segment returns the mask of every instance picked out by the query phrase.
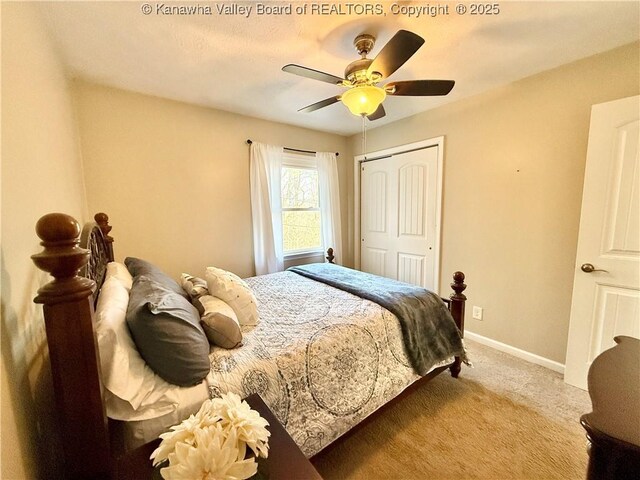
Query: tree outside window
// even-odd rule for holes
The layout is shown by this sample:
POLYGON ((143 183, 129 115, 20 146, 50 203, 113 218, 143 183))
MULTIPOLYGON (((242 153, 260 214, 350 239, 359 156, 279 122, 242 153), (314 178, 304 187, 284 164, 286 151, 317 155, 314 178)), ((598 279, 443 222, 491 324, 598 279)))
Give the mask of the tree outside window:
POLYGON ((319 201, 318 173, 316 168, 312 167, 291 166, 283 165, 281 181, 282 201, 282 218, 284 251, 285 255, 297 253, 322 251, 321 220, 319 201))

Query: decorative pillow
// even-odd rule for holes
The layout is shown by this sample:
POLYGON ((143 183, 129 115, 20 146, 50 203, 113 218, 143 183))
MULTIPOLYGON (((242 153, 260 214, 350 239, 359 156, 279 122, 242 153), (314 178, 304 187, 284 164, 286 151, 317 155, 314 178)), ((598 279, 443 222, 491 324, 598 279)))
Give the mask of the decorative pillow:
POLYGON ((126 320, 137 348, 143 358, 152 370, 169 383, 181 386, 190 386, 201 382, 209 372, 209 342, 199 322, 200 318, 196 309, 185 298, 146 275, 141 275, 134 278, 126 316, 126 320))
POLYGON ((240 345, 242 341, 242 335, 239 322, 235 313, 231 307, 222 300, 216 297, 209 295, 204 295, 193 301, 198 310, 202 309, 203 313, 201 319, 201 324, 210 343, 226 349, 233 349, 240 345))
MULTIPOLYGON (((204 295, 208 295, 209 294, 206 281, 198 277, 195 277, 185 273, 182 273, 181 278, 181 285, 184 291, 186 291, 190 298, 192 302, 197 307, 195 300, 204 295)), ((202 315, 202 311, 199 313, 202 315)))
POLYGON ((255 296, 249 286, 241 279, 236 275, 227 271, 213 267, 207 267, 205 276, 209 290, 209 294, 219 298, 228 304, 235 312, 240 325, 257 325, 258 320, 257 303, 255 296))
POLYGON ((144 275, 157 282, 174 292, 188 299, 187 293, 182 289, 179 284, 156 266, 144 260, 132 257, 127 257, 124 262, 127 268, 133 277, 144 275))
POLYGON ((133 281, 133 277, 124 264, 116 262, 109 262, 107 265, 106 278, 115 277, 127 290, 128 293, 131 289, 133 281))
POLYGON ((130 411, 144 412, 144 417, 135 419, 152 418, 171 412, 179 402, 171 392, 172 386, 156 375, 146 364, 136 349, 125 320, 129 298, 129 293, 124 285, 116 278, 112 276, 106 279, 101 290, 96 309, 96 331, 101 367, 102 381, 110 395, 106 395, 106 405, 108 417, 128 421, 131 417, 130 411), (125 417, 122 412, 127 412, 125 417))

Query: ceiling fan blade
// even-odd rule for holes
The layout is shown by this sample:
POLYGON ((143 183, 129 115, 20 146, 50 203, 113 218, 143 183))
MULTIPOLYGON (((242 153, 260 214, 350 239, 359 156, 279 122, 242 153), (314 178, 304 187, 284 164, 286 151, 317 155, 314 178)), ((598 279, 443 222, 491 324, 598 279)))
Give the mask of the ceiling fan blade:
POLYGON ((333 84, 341 84, 344 79, 330 74, 298 65, 292 64, 288 64, 282 68, 282 71, 300 76, 333 84))
POLYGON ((390 76, 406 62, 425 42, 423 38, 411 32, 404 30, 399 30, 382 49, 372 62, 368 69, 368 73, 378 72, 385 78, 390 76))
POLYGON ((383 86, 389 95, 398 96, 436 96, 447 95, 452 89, 455 83, 453 80, 415 80, 413 81, 407 81, 391 82, 383 86))
POLYGON ((371 114, 366 117, 371 121, 373 121, 384 117, 386 114, 385 110, 382 104, 380 104, 374 113, 371 114))
POLYGON ((334 104, 340 100, 340 96, 334 96, 336 97, 331 97, 316 103, 307 106, 298 110, 300 112, 304 112, 308 113, 325 107, 334 104))

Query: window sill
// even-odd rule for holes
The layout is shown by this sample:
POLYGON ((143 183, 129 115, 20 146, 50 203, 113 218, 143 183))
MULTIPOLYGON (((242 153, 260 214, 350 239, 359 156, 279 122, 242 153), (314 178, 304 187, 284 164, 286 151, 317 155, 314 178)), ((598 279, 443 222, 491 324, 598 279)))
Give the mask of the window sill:
POLYGON ((295 252, 284 255, 284 260, 296 260, 314 257, 318 257, 319 256, 324 257, 324 251, 320 250, 315 251, 295 252))

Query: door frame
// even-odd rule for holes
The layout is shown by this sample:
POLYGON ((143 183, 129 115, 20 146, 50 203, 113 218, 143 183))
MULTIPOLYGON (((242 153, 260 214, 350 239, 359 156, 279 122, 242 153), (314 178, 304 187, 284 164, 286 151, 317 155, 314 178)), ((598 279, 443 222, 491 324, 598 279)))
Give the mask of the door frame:
POLYGON ((360 269, 361 265, 361 180, 360 167, 363 162, 377 160, 397 154, 434 147, 438 147, 437 164, 437 176, 436 183, 437 187, 436 202, 436 224, 434 252, 434 291, 440 294, 441 235, 442 213, 443 181, 444 135, 420 141, 354 156, 354 265, 356 269, 360 269))

